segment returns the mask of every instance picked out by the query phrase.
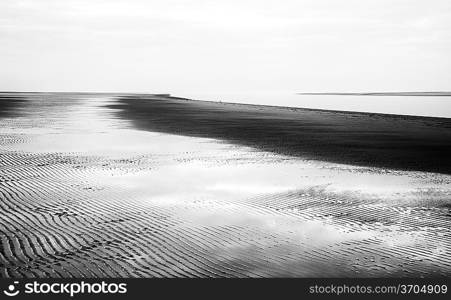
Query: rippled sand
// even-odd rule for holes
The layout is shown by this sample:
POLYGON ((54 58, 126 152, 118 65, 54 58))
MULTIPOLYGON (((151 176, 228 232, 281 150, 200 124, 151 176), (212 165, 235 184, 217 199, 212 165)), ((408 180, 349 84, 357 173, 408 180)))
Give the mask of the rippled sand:
MULTIPOLYGON (((6 113, 0 114, 0 230, 1 234, 0 271, 2 277, 284 277, 330 277, 451 276, 451 176, 425 172, 403 171, 328 163, 291 156, 278 155, 213 139, 165 134, 134 129, 133 122, 118 118, 116 112, 109 107, 119 101, 115 95, 86 94, 14 94, 24 100, 17 105, 8 106, 6 113)), ((12 95, 1 94, 4 99, 12 95)))

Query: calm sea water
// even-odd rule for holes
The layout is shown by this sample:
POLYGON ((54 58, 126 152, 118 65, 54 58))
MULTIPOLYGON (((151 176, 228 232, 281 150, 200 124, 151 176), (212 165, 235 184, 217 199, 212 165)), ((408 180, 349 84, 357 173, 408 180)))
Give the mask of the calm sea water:
POLYGON ((201 100, 244 103, 308 108, 347 111, 351 111, 381 113, 407 115, 442 117, 451 118, 451 96, 441 96, 437 97, 431 96, 373 96, 309 95, 298 95, 294 93, 272 93, 192 93, 177 95, 178 96, 201 100))

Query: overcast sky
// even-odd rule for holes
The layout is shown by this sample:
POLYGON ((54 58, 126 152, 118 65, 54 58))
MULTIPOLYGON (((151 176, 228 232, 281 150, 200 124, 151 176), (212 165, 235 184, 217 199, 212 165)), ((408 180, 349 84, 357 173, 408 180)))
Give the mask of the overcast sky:
POLYGON ((55 0, 0 0, 0 90, 169 92, 174 93, 264 91, 396 91, 451 90, 451 0, 293 0, 273 1, 251 0, 223 1, 55 0))

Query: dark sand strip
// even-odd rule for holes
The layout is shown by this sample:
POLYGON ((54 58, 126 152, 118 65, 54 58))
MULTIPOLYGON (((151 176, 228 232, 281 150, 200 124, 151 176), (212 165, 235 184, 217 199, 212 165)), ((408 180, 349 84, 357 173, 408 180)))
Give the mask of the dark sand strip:
POLYGON ((109 105, 110 108, 117 109, 120 117, 131 120, 138 129, 181 135, 221 139, 234 143, 282 154, 337 163, 404 170, 424 171, 451 174, 451 119, 352 112, 346 112, 293 108, 199 101, 170 97, 158 97, 150 95, 130 95, 120 97, 119 104, 109 105))
POLYGON ((17 110, 23 106, 25 104, 26 100, 25 98, 19 95, 13 94, 4 93, 0 93, 0 118, 9 117, 13 117, 17 116, 17 110))

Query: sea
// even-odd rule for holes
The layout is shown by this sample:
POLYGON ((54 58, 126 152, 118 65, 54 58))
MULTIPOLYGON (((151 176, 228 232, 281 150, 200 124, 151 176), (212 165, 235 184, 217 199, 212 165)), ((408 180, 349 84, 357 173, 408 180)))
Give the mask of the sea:
POLYGON ((292 107, 329 110, 346 111, 350 111, 376 113, 403 115, 451 118, 451 97, 449 93, 445 93, 434 96, 426 95, 427 96, 381 95, 301 95, 294 92, 246 92, 234 93, 222 92, 220 93, 182 93, 173 95, 192 99, 227 102, 292 107))

